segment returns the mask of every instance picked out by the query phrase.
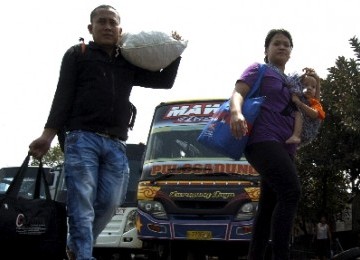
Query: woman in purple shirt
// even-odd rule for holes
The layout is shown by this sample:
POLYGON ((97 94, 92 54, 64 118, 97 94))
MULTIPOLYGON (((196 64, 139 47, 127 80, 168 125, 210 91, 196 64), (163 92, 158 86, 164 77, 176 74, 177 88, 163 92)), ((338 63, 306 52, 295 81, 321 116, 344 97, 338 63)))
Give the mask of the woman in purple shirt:
MULTIPOLYGON (((266 96, 266 100, 262 106, 260 114, 253 126, 245 152, 245 157, 261 176, 261 190, 257 214, 255 219, 252 240, 250 244, 248 260, 263 259, 268 242, 272 240, 272 259, 284 260, 289 259, 289 248, 291 233, 299 199, 301 195, 301 188, 294 161, 294 157, 296 150, 296 144, 285 144, 286 140, 291 136, 294 126, 294 113, 296 109, 291 100, 290 83, 288 77, 284 74, 286 64, 289 59, 293 45, 292 38, 289 32, 283 29, 272 29, 268 34, 265 40, 265 62, 267 66, 260 88, 260 96, 266 96)), ((258 77, 259 64, 255 63, 246 69, 236 83, 231 99, 231 129, 234 136, 240 138, 246 134, 248 130, 241 108, 245 96, 258 77)))

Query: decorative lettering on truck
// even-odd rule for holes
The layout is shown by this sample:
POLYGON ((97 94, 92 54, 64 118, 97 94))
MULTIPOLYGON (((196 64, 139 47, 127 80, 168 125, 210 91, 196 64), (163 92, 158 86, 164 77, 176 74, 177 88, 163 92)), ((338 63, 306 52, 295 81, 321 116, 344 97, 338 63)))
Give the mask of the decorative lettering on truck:
POLYGON ((198 174, 215 172, 230 173, 242 175, 253 175, 257 176, 258 174, 252 166, 248 164, 220 164, 222 163, 214 164, 204 164, 194 163, 196 164, 186 163, 188 164, 178 165, 179 169, 175 169, 177 165, 173 164, 160 164, 151 166, 151 171, 150 175, 166 174, 171 171, 174 174, 198 174))

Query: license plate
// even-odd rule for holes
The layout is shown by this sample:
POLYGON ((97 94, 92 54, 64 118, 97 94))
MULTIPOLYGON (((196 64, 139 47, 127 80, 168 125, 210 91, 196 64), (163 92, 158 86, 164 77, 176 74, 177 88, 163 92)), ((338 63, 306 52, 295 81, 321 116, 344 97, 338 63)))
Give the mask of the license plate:
POLYGON ((187 231, 187 239, 194 240, 210 240, 212 237, 212 232, 210 231, 187 231))
POLYGON ((114 214, 119 215, 124 215, 125 214, 125 210, 127 209, 124 208, 116 208, 116 213, 114 214))

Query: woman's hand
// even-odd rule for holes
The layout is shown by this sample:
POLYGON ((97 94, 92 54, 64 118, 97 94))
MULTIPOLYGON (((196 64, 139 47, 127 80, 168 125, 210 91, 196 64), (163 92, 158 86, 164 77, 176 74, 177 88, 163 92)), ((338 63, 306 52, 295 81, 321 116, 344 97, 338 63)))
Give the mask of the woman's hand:
POLYGON ((240 139, 248 133, 248 127, 245 119, 242 113, 238 112, 233 112, 231 113, 230 122, 230 127, 232 134, 236 139, 240 139))
POLYGON ((244 98, 247 94, 250 88, 249 87, 246 83, 239 81, 235 84, 235 87, 233 91, 233 93, 230 99, 230 109, 231 113, 230 120, 230 127, 232 134, 235 138, 240 139, 244 136, 247 135, 250 130, 248 127, 247 123, 243 114, 242 115, 241 109, 243 102, 244 98))
POLYGON ((315 97, 316 99, 320 99, 321 85, 320 78, 313 68, 310 68, 306 67, 302 70, 305 72, 304 75, 311 76, 315 78, 317 84, 316 89, 315 97))
POLYGON ((315 78, 318 84, 320 83, 320 78, 313 68, 310 68, 306 67, 302 70, 306 73, 304 74, 307 75, 311 76, 315 78))
POLYGON ((302 103, 299 97, 297 96, 299 95, 293 94, 292 95, 292 102, 296 104, 296 105, 300 105, 298 104, 302 103))

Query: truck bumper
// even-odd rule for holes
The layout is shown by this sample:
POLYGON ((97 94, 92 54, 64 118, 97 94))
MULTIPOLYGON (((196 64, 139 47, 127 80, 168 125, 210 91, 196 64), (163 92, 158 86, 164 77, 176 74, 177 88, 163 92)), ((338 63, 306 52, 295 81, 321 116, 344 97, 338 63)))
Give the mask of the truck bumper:
POLYGON ((234 241, 249 241, 251 237, 252 225, 252 221, 238 221, 240 222, 229 221, 230 217, 223 216, 218 219, 205 220, 205 219, 193 220, 196 218, 192 218, 188 220, 170 217, 170 220, 163 220, 155 219, 151 216, 143 212, 139 211, 137 223, 138 223, 139 239, 155 239, 178 240, 201 240, 234 241))

